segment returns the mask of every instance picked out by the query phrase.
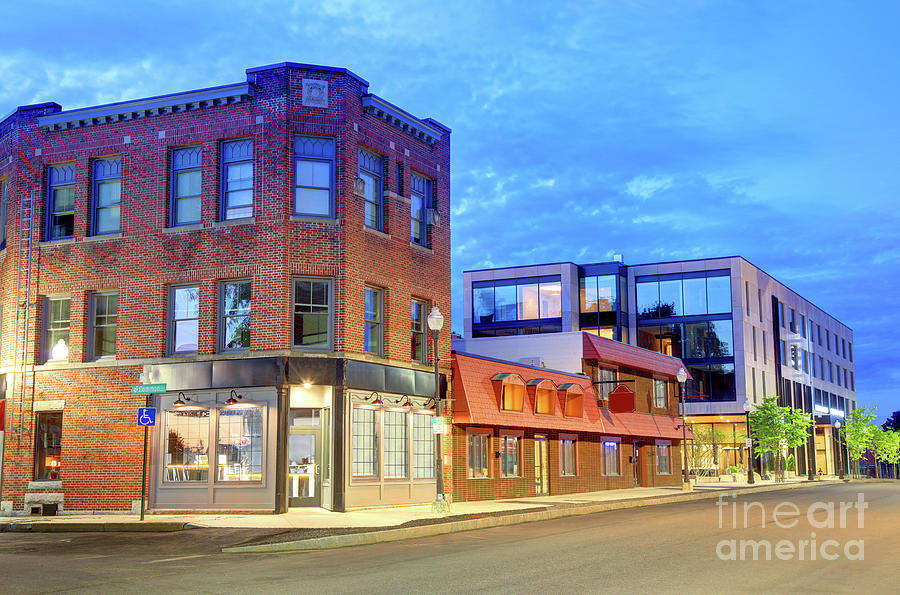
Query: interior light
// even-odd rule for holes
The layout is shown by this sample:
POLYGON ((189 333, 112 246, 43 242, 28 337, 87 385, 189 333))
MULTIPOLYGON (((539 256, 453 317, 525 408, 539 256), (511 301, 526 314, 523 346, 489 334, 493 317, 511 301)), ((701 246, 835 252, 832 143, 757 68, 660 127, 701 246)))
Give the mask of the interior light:
POLYGON ((304 389, 310 389, 312 385, 308 382, 304 382, 303 385, 304 389))
POLYGON ((69 349, 67 345, 63 339, 59 339, 57 343, 52 347, 50 355, 52 360, 67 360, 69 351, 69 349))

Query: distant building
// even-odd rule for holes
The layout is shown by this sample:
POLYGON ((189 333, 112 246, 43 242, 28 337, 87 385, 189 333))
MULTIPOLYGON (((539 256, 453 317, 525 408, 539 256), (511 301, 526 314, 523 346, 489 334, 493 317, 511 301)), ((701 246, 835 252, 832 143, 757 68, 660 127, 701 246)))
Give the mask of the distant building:
MULTIPOLYGON (((247 69, 246 79, 234 84, 64 111, 56 102, 20 107, 0 121, 0 304, 2 311, 0 366, 0 412, 5 411, 1 506, 21 513, 84 510, 129 510, 140 497, 143 432, 136 424, 145 396, 131 394, 132 385, 161 383, 149 402, 157 411, 149 448, 149 507, 156 510, 252 510, 281 512, 292 506, 320 506, 337 511, 362 506, 431 502, 435 494, 432 429, 434 378, 425 318, 433 305, 450 315, 449 129, 430 118, 420 119, 369 92, 366 80, 343 68, 285 63, 247 69)), ((450 358, 450 332, 442 333, 439 357, 450 358)))
MULTIPOLYGON (((719 441, 709 471, 720 474, 730 465, 746 466, 744 403, 758 404, 764 396, 778 395, 783 403, 814 413, 821 445, 834 443, 825 439, 826 429, 856 406, 853 330, 741 257, 723 258, 627 265, 619 261, 593 264, 557 263, 468 271, 464 273, 464 336, 471 338, 584 331, 682 359, 693 378, 686 385, 688 421, 697 429, 715 430, 719 441)), ((807 473, 806 453, 797 451, 798 473, 807 473)))

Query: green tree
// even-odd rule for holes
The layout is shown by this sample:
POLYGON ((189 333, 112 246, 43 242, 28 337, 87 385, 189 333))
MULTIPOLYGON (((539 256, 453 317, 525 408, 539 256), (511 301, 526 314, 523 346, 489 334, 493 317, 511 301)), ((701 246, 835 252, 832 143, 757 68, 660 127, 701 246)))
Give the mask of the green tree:
MULTIPOLYGON (((891 430, 886 430, 876 425, 872 427, 872 449, 875 455, 876 461, 886 463, 890 465, 896 465, 900 456, 900 434, 891 430)), ((880 465, 878 465, 878 477, 882 477, 880 465)))
POLYGON ((892 430, 900 432, 900 410, 899 410, 892 413, 892 414, 882 426, 886 430, 892 430))
POLYGON ((791 407, 782 407, 777 404, 777 397, 766 397, 763 401, 750 415, 753 433, 754 447, 754 452, 757 457, 761 457, 767 453, 774 455, 776 476, 783 481, 783 468, 782 462, 784 449, 800 447, 807 442, 809 429, 814 423, 811 416, 791 407))
POLYGON ((845 440, 847 449, 851 458, 851 472, 859 477, 859 461, 868 450, 873 447, 873 433, 874 421, 876 417, 876 408, 858 408, 847 414, 844 424, 840 430, 845 440))

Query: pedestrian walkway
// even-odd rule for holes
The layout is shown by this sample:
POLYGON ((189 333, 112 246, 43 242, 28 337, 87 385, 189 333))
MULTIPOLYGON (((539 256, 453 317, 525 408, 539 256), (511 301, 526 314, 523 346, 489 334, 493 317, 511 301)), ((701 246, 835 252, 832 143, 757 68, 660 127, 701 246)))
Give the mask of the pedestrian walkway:
MULTIPOLYGON (((598 504, 625 501, 633 502, 637 505, 655 504, 681 496, 691 499, 705 493, 781 486, 786 488, 809 483, 806 478, 788 480, 779 484, 770 480, 758 480, 752 487, 745 482, 698 483, 694 487, 694 497, 677 487, 623 489, 539 497, 527 497, 498 500, 452 503, 450 515, 433 514, 430 504, 384 508, 355 510, 343 513, 317 508, 295 508, 284 514, 147 514, 142 524, 157 527, 162 530, 197 527, 274 529, 305 529, 386 528, 399 526, 409 522, 460 516, 485 515, 556 508, 587 507, 598 504)), ((65 513, 55 517, 0 517, 0 530, 22 529, 26 526, 31 530, 62 530, 77 531, 80 524, 87 530, 138 530, 142 523, 136 514, 92 514, 65 513), (58 525, 58 527, 42 527, 42 525, 58 525)))

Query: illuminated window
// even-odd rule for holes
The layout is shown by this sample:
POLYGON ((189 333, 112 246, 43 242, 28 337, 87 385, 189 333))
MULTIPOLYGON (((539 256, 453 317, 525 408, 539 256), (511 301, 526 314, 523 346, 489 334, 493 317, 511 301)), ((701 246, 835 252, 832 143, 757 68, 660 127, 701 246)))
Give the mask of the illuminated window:
POLYGON ((567 387, 565 398, 565 416, 568 417, 579 418, 583 416, 583 407, 584 393, 582 387, 576 384, 573 384, 567 387))
POLYGON ((556 393, 556 389, 552 382, 548 380, 542 380, 537 385, 535 389, 535 413, 539 414, 550 415, 554 415, 554 400, 556 393))
POLYGON ((505 411, 511 411, 522 412, 524 403, 525 385, 524 381, 517 375, 509 375, 502 379, 501 390, 501 409, 505 411))
POLYGON ((620 475, 620 442, 617 440, 605 440, 602 442, 603 462, 603 475, 608 476, 613 476, 620 475))

